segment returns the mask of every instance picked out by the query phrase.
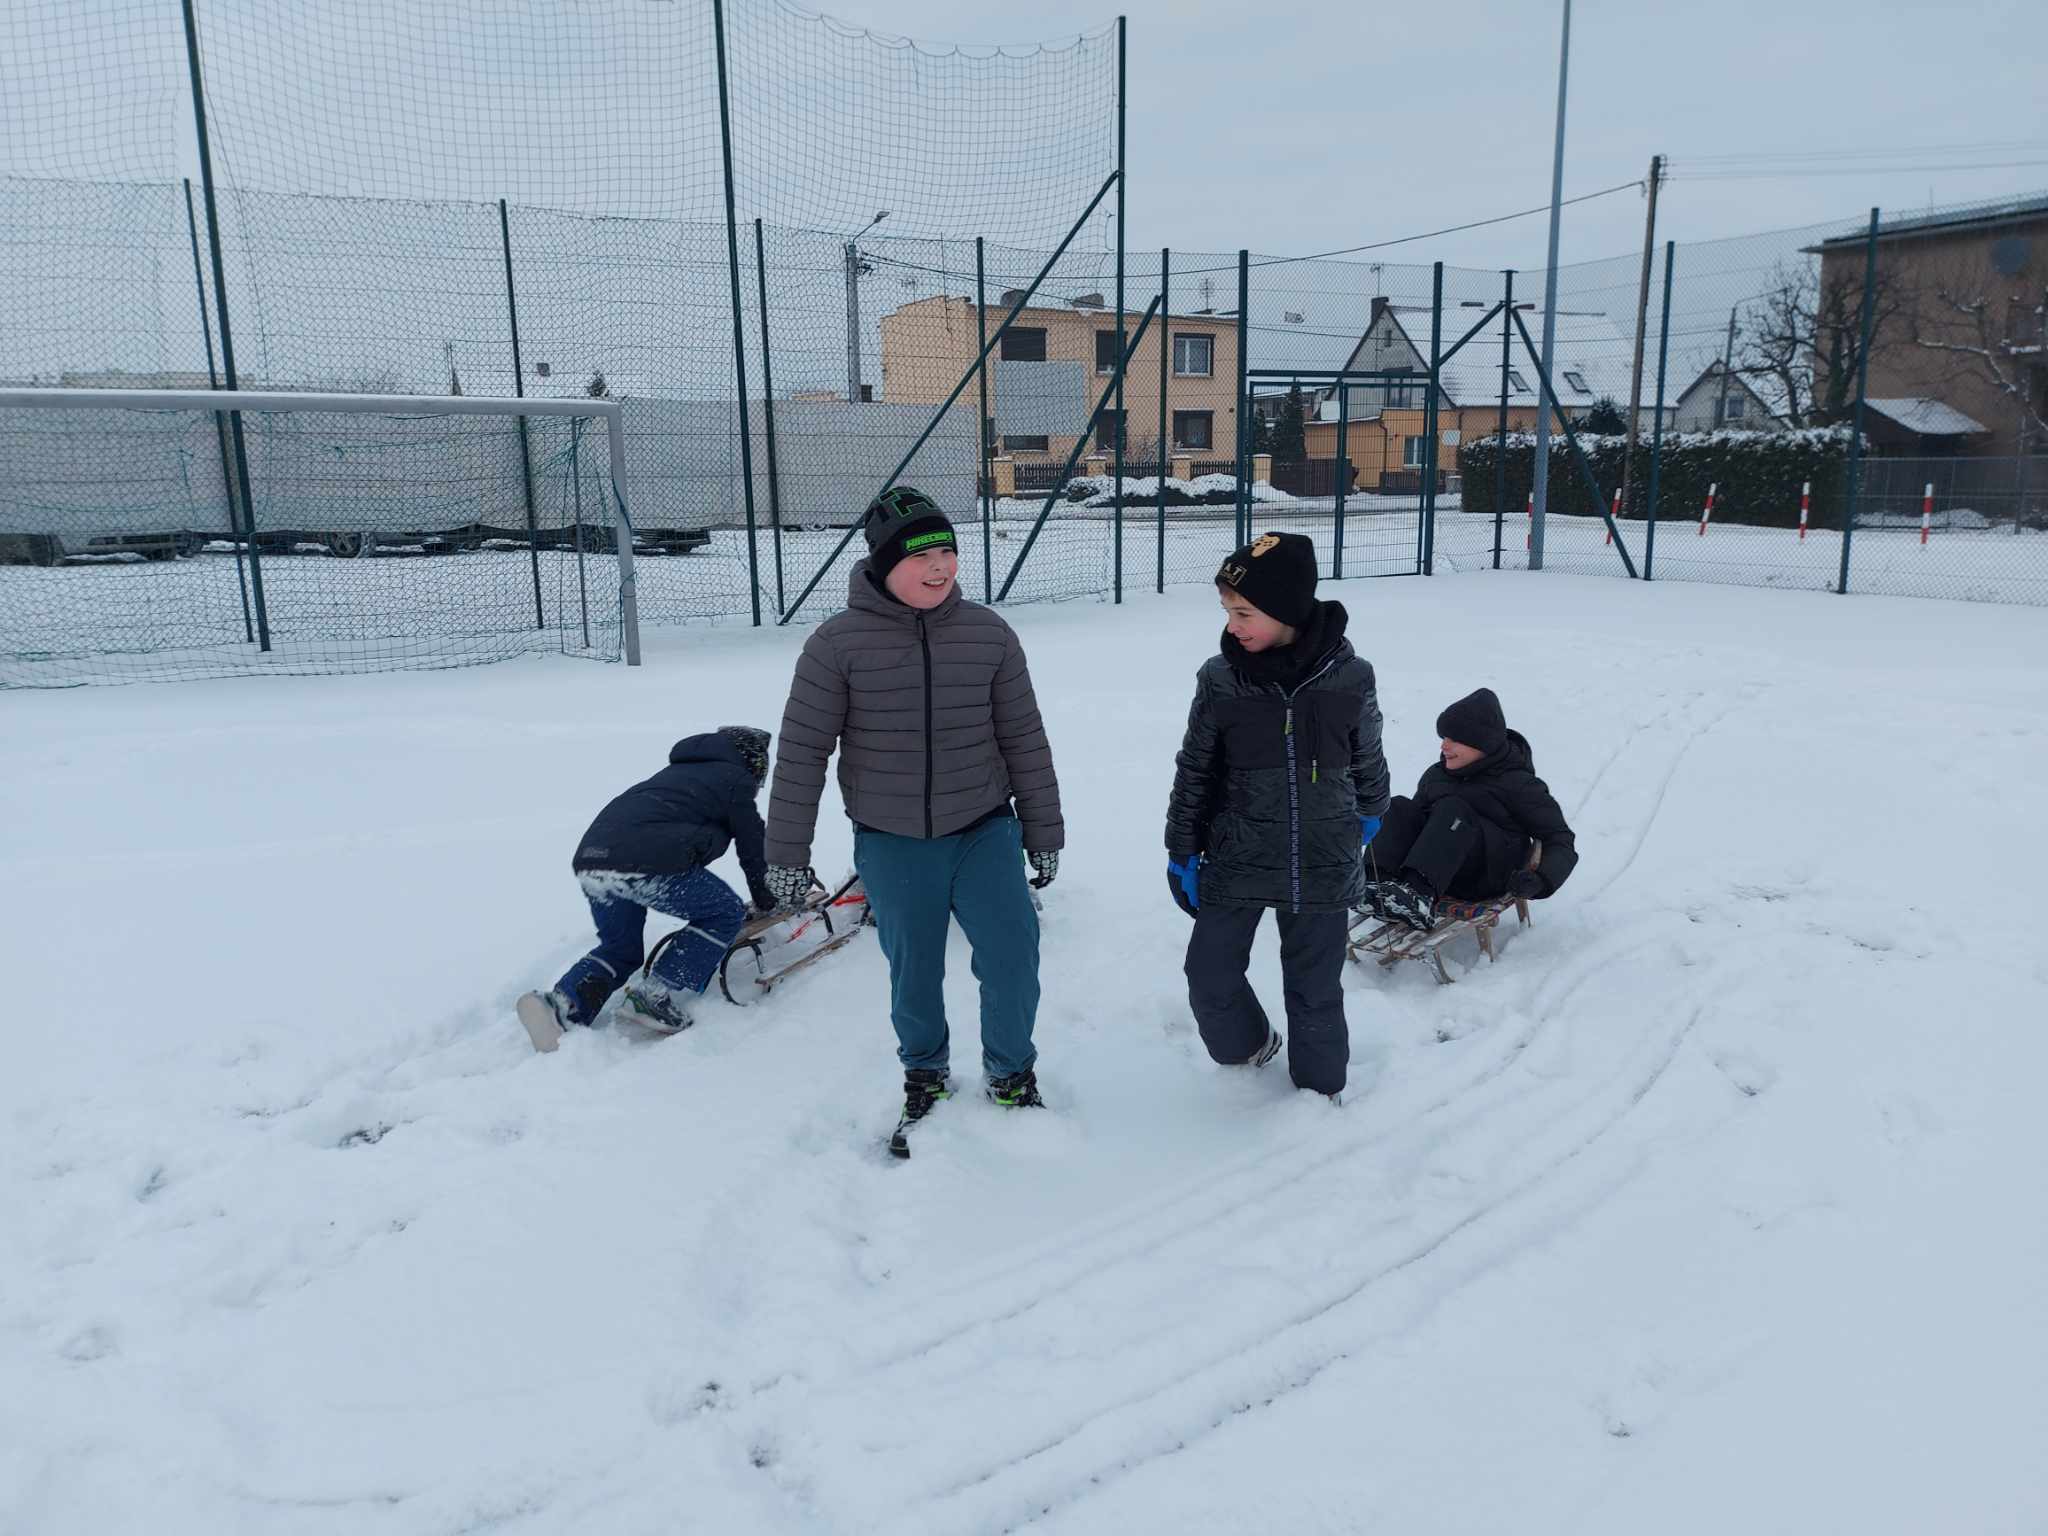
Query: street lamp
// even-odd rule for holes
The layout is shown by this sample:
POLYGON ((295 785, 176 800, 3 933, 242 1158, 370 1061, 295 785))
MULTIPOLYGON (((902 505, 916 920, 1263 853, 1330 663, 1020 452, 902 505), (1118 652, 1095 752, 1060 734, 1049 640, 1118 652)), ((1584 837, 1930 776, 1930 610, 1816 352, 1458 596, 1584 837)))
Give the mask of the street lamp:
POLYGON ((882 210, 860 231, 844 244, 844 257, 847 315, 847 397, 850 405, 861 401, 861 364, 858 280, 865 269, 860 258, 857 241, 890 215, 890 210, 882 210))

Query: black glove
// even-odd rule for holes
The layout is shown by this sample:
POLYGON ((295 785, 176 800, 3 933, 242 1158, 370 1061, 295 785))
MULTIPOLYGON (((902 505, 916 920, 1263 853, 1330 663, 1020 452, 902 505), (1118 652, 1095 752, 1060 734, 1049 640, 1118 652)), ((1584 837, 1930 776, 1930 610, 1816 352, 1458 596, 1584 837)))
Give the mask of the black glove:
POLYGON ((1515 871, 1508 879, 1508 894, 1521 899, 1541 899, 1547 894, 1546 883, 1537 871, 1524 869, 1515 871))
POLYGON ((765 915, 776 910, 778 905, 775 895, 769 888, 764 879, 757 879, 749 882, 749 896, 754 916, 765 915))
POLYGON ((1042 889, 1050 885, 1057 876, 1059 861, 1059 852, 1055 850, 1028 851, 1026 857, 1035 874, 1029 883, 1033 889, 1042 889))
POLYGON ((793 910, 802 905, 808 896, 815 879, 808 867, 771 865, 766 868, 764 883, 772 910, 793 910))

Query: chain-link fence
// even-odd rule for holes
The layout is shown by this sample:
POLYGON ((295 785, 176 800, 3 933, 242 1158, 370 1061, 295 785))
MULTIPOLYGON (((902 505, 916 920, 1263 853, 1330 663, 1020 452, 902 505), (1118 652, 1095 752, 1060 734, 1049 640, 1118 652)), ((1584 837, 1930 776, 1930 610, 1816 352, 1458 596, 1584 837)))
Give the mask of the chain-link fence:
MULTIPOLYGON (((0 385, 120 388, 212 387, 479 396, 591 396, 624 402, 642 553, 644 596, 648 620, 778 617, 831 554, 847 524, 894 472, 918 480, 960 513, 980 505, 983 461, 972 398, 936 421, 927 389, 883 387, 884 321, 919 300, 973 294, 972 252, 985 241, 1007 286, 1013 247, 1060 250, 1070 269, 1111 270, 1121 229, 1120 26, 1038 47, 935 48, 864 31, 769 0, 604 1, 465 12, 388 0, 310 13, 280 0, 0 0, 0 214, 5 220, 0 293, 0 385)), ((23 501, 48 484, 20 465, 0 467, 21 540, 61 533, 65 513, 23 501)), ((324 511, 308 546, 350 545, 355 523, 324 511)), ((813 617, 844 600, 844 572, 827 573, 805 611, 813 617)), ((941 352, 923 363, 965 374, 975 359, 941 352)), ((8 632, 0 648, 30 655, 40 641, 8 632)), ((364 656, 338 631, 336 662, 364 656)), ((63 553, 58 577, 91 557, 63 553)), ((147 541, 147 518, 118 534, 147 541)))
POLYGON ((204 408, 205 391, 0 390, 0 584, 6 614, 0 685, 44 686, 265 672, 305 673, 458 666, 542 651, 612 660, 634 647, 625 559, 619 555, 609 407, 512 418, 498 402, 432 401, 433 413, 375 397, 326 396, 220 395, 222 402, 251 402, 233 414, 204 408))
MULTIPOLYGON (((1569 411, 1576 374, 1613 401, 1577 412, 1578 445, 1553 438, 1542 564, 1546 569, 1616 572, 1624 548, 1645 577, 1993 601, 2048 602, 2048 428, 2048 371, 2040 343, 2048 302, 2048 197, 1824 223, 1732 239, 1661 246, 1648 265, 1628 257, 1559 269, 1555 389, 1569 411), (1632 379, 1641 335, 1641 400, 1631 449, 1623 384, 1632 379)), ((1466 447, 1464 509, 1503 513, 1502 567, 1531 565, 1529 505, 1534 421, 1510 423, 1505 454, 1485 438, 1466 447)), ((1540 272, 1515 284, 1540 293, 1540 272)))
MULTIPOLYGON (((2044 601, 2043 234, 1999 235, 2031 206, 1933 211, 1871 230, 1858 219, 1564 267, 1548 313, 1543 275, 1363 259, 1121 249, 1119 28, 1032 50, 932 50, 756 0, 653 7, 615 0, 459 17, 387 0, 316 17, 274 0, 170 0, 0 0, 0 164, 0 383, 80 388, 244 388, 619 401, 646 620, 814 620, 844 601, 860 509, 894 477, 930 490, 960 525, 967 592, 1005 603, 1201 583, 1255 527, 1309 534, 1327 579, 1495 567, 2044 601), (178 176, 176 143, 198 123, 210 132, 212 187, 178 176), (1546 515, 1533 520, 1534 443, 1551 399, 1546 515), (1989 231, 1966 255, 1949 235, 1989 231)), ((474 444, 448 424, 381 442, 362 425, 248 420, 145 427, 129 412, 111 436, 129 481, 85 514, 46 471, 69 451, 39 438, 0 473, 0 559, 54 558, 46 583, 112 561, 175 570, 231 527, 206 511, 248 453, 258 556, 273 525, 299 550, 500 554, 461 534, 474 444), (333 470, 332 495, 304 490, 314 460, 333 470)), ((432 558, 413 581, 461 593, 478 577, 432 558)), ((386 663, 341 626, 335 664, 386 663)), ((537 489, 548 459, 531 420, 521 430, 537 489)))

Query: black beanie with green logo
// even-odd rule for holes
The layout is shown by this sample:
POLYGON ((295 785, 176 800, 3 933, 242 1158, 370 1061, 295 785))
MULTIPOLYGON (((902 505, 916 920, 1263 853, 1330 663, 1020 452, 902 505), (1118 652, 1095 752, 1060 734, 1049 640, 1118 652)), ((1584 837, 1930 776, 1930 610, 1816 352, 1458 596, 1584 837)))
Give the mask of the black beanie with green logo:
POLYGON ((898 486, 887 491, 868 507, 862 526, 870 552, 870 566, 877 580, 885 580, 891 570, 907 556, 943 549, 957 550, 956 536, 950 520, 929 496, 913 488, 898 486))

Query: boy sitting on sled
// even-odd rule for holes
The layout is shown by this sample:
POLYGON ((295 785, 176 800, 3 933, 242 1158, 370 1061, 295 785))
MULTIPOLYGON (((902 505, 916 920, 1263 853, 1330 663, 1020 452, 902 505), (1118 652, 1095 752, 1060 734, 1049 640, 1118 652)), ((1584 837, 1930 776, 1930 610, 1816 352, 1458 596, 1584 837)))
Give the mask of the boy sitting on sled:
POLYGON ((1441 900, 1483 900, 1504 895, 1536 899, 1554 894, 1576 865, 1575 839, 1556 800, 1534 771, 1530 743, 1507 725, 1498 698, 1483 687, 1446 708, 1437 719, 1442 758, 1423 773, 1413 798, 1394 796, 1377 835, 1366 849, 1370 880, 1361 910, 1426 932, 1436 925, 1441 900), (1532 869, 1527 862, 1530 840, 1540 843, 1540 858, 1532 869))

